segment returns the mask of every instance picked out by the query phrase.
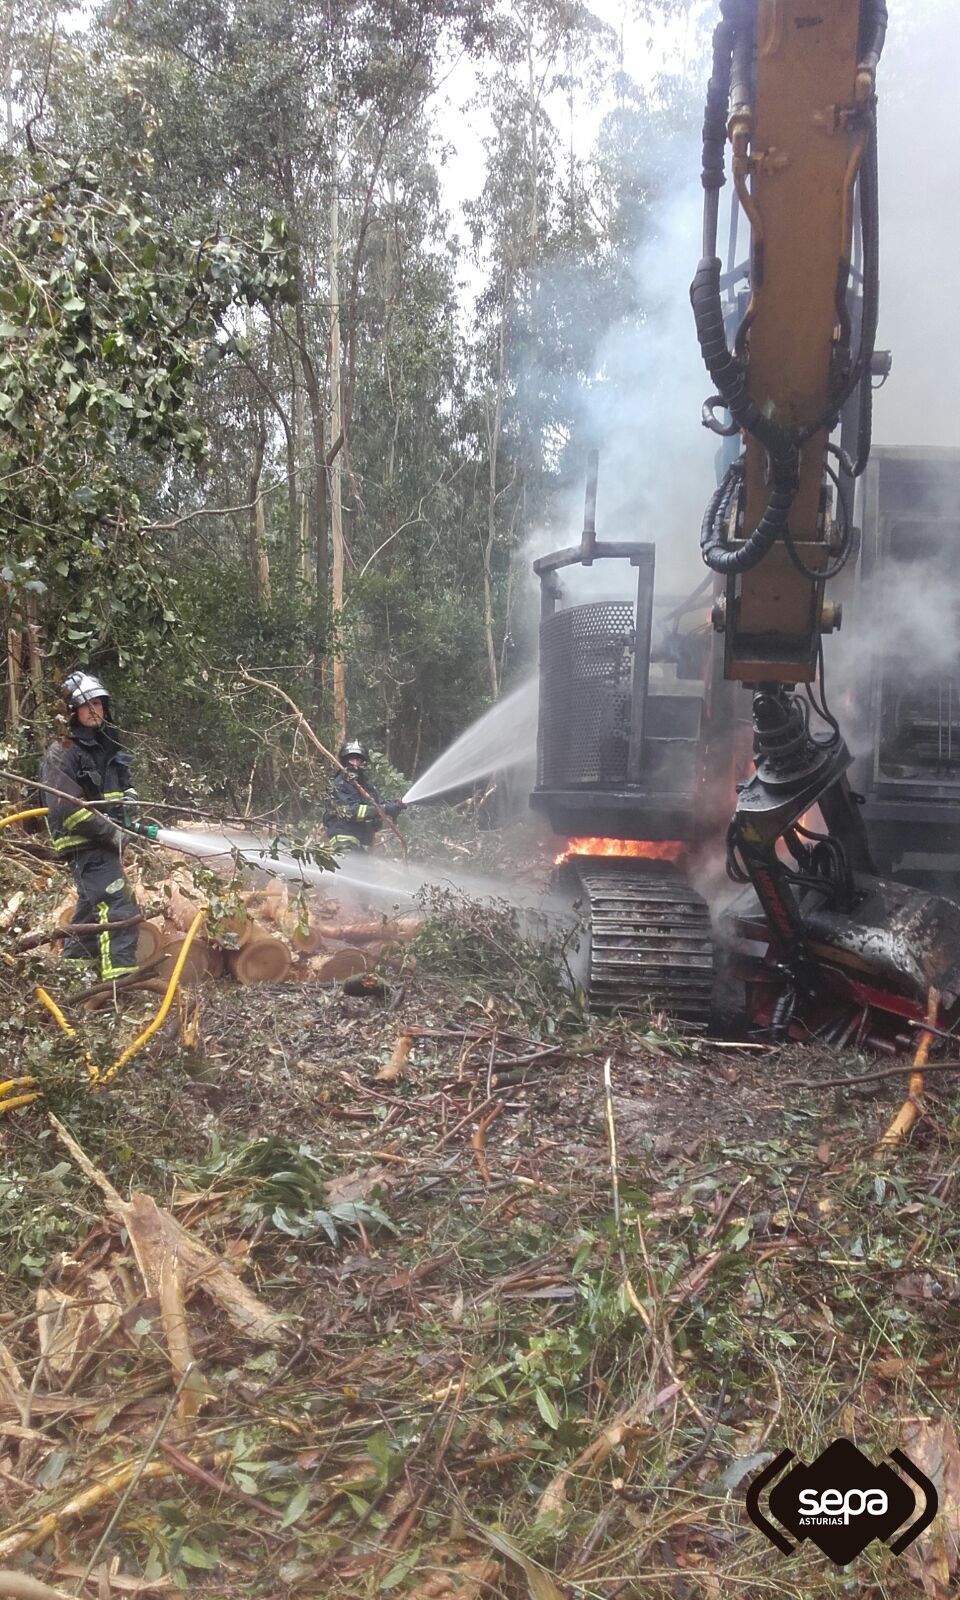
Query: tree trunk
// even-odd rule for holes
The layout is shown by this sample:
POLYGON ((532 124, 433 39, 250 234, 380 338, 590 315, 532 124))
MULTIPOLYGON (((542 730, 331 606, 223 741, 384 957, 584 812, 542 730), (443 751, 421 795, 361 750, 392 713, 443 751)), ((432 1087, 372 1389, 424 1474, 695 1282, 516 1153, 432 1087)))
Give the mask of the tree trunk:
POLYGON ((300 499, 299 516, 299 556, 298 571, 301 581, 306 585, 312 586, 314 575, 312 571, 310 558, 309 520, 307 499, 305 495, 300 499))
POLYGON ((33 712, 35 716, 42 709, 44 698, 42 634, 39 613, 39 603, 36 595, 31 593, 27 597, 26 603, 27 617, 27 635, 29 647, 29 672, 33 694, 33 712))
POLYGON ((7 732, 11 735, 16 735, 20 721, 20 660, 21 636, 16 628, 7 628, 7 732))
POLYGON ((394 413, 394 424, 388 450, 385 481, 391 493, 391 505, 396 461, 396 451, 400 422, 400 408, 397 404, 394 393, 390 355, 390 343, 392 335, 395 265, 396 181, 392 175, 388 183, 388 203, 384 253, 384 303, 382 349, 383 372, 390 404, 394 413))
POLYGON ((486 538, 482 542, 484 626, 488 671, 492 698, 499 699, 499 678, 494 631, 493 592, 493 555, 496 537, 498 492, 497 481, 503 410, 505 371, 505 332, 508 285, 505 281, 498 340, 498 364, 494 405, 492 421, 487 409, 488 453, 488 493, 486 538))
POLYGON ((340 743, 346 739, 346 706, 342 626, 344 591, 344 549, 342 515, 342 451, 340 444, 343 427, 341 371, 339 281, 339 184, 337 140, 337 113, 334 107, 333 122, 333 179, 330 209, 329 278, 330 298, 330 452, 332 459, 329 469, 332 548, 332 617, 334 650, 332 667, 334 719, 340 743))
POLYGON ((299 576, 302 569, 302 521, 299 490, 298 450, 300 446, 299 436, 295 428, 287 425, 284 418, 284 424, 288 489, 288 526, 289 548, 287 572, 299 576))
POLYGON ((248 498, 250 505, 248 513, 248 551, 256 598, 259 606, 268 605, 271 597, 270 588, 269 559, 265 539, 265 526, 262 500, 260 496, 260 486, 266 439, 266 432, 262 417, 258 415, 250 474, 248 498))
POLYGON ((266 540, 265 517, 262 497, 258 496, 254 510, 257 563, 257 581, 258 597, 261 604, 269 605, 271 601, 271 588, 269 558, 266 540))
POLYGON ((299 579, 305 586, 311 586, 314 578, 310 556, 308 497, 301 489, 298 463, 303 460, 305 453, 305 423, 303 390, 293 373, 292 382, 292 402, 291 406, 294 438, 294 463, 298 473, 296 486, 297 496, 297 547, 296 570, 299 579))
MULTIPOLYGON (((295 341, 310 413, 312 464, 308 475, 311 532, 314 552, 315 630, 313 654, 315 712, 322 715, 328 556, 324 408, 315 366, 309 348, 304 307, 305 296, 302 263, 298 253, 296 261, 295 341)), ((280 163, 280 177, 288 215, 295 221, 301 215, 291 162, 288 157, 280 163)))
POLYGON ((312 455, 310 494, 310 515, 314 561, 314 599, 315 615, 313 653, 314 661, 314 709, 318 718, 323 715, 328 561, 329 557, 327 518, 327 477, 323 404, 314 366, 304 346, 305 332, 302 304, 297 305, 298 336, 303 352, 303 370, 310 412, 312 455))
POLYGON ((280 939, 265 933, 261 933, 238 950, 229 952, 227 956, 227 966, 238 982, 245 986, 262 982, 280 983, 288 976, 291 965, 291 958, 286 946, 280 939))
POLYGON ((5 143, 8 151, 12 151, 14 136, 13 93, 13 62, 12 58, 13 32, 15 12, 15 0, 8 0, 4 22, 3 35, 3 68, 5 124, 5 143))
POLYGON ((298 296, 295 308, 296 340, 310 414, 311 452, 312 457, 309 475, 309 508, 314 561, 314 641, 313 645, 314 709, 318 719, 323 713, 328 554, 327 511, 327 477, 325 443, 324 407, 315 367, 307 346, 307 333, 303 305, 302 276, 298 268, 298 296))
MULTIPOLYGON (((539 199, 540 157, 538 120, 540 91, 535 81, 533 46, 533 26, 528 29, 526 41, 527 65, 527 110, 529 129, 529 217, 525 255, 525 269, 529 324, 529 342, 531 350, 538 347, 540 320, 539 236, 539 199)), ((526 393, 521 397, 520 414, 527 422, 529 446, 528 463, 532 457, 538 476, 541 463, 541 438, 538 430, 529 427, 529 420, 534 414, 537 397, 531 390, 531 374, 527 361, 521 364, 521 378, 526 393)))

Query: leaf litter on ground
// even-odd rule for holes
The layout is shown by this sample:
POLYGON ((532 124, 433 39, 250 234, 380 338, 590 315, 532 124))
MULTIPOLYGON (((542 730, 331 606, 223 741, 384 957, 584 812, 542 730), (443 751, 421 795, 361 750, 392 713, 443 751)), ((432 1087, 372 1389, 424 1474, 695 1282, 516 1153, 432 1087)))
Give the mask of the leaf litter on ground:
MULTIPOLYGON (((952 1213, 957 1104, 942 1080, 911 1146, 882 1170, 871 1154, 897 1089, 779 1091, 782 1076, 833 1077, 866 1065, 822 1050, 736 1051, 677 1033, 664 1018, 590 1021, 544 980, 521 986, 516 945, 497 968, 506 925, 467 929, 466 954, 440 913, 412 971, 390 979, 388 998, 289 988, 203 991, 195 1044, 162 1033, 122 1089, 91 1104, 64 1098, 61 1120, 89 1165, 66 1161, 43 1111, 2 1128, 9 1166, 0 1197, 0 1235, 13 1265, 0 1327, 0 1549, 46 1582, 92 1596, 101 1579, 82 1575, 105 1533, 115 1591, 227 1594, 475 1596, 644 1594, 809 1594, 810 1567, 769 1548, 743 1515, 745 1479, 784 1446, 808 1460, 840 1432, 878 1461, 897 1443, 941 1473, 945 1513, 905 1566, 874 1546, 859 1570, 861 1595, 940 1594, 956 1577, 955 1441, 941 1419, 955 1401, 959 1273, 952 1213), (621 1214, 615 1221, 601 1066, 610 1057, 621 1214), (376 1081, 400 1034, 411 1042, 396 1080, 376 1081), (246 1314, 211 1290, 237 1282, 246 1314), (473 1136, 485 1124, 482 1170, 473 1136)), ((845 1593, 843 1575, 817 1568, 818 1594, 845 1593)))

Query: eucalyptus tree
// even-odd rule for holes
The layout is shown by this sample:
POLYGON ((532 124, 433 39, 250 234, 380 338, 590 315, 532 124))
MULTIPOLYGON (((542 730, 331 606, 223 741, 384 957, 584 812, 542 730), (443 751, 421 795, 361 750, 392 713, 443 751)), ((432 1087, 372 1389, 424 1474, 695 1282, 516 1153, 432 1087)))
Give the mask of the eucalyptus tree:
MULTIPOLYGON (((342 527, 348 541, 355 508, 354 420, 371 238, 379 206, 388 202, 384 176, 419 119, 449 49, 480 49, 489 29, 481 0, 432 0, 384 5, 371 0, 333 0, 321 5, 270 0, 146 0, 134 8, 110 5, 100 12, 93 32, 103 93, 83 114, 122 130, 149 129, 156 201, 171 217, 221 217, 227 226, 248 228, 276 212, 283 216, 297 245, 295 306, 271 311, 272 335, 238 342, 230 356, 249 365, 266 419, 266 455, 278 454, 289 484, 283 504, 287 540, 298 547, 297 564, 312 588, 313 646, 318 691, 328 645, 331 485, 340 529, 340 481, 345 484, 342 527), (336 306, 332 305, 331 271, 338 279, 336 306)), ((255 464, 259 435, 253 430, 248 444, 255 464)), ((223 422, 232 433, 236 414, 227 406, 223 422)), ((337 540, 338 584, 345 549, 337 540)))
POLYGON ((120 189, 94 168, 35 152, 0 158, 0 512, 5 530, 2 579, 8 642, 8 720, 17 723, 19 671, 25 655, 37 699, 48 653, 63 667, 78 658, 138 657, 142 666, 155 654, 173 617, 141 504, 141 484, 152 460, 163 473, 174 459, 198 465, 205 439, 192 408, 196 385, 217 349, 216 334, 238 303, 278 300, 293 290, 282 222, 272 225, 257 248, 227 235, 197 240, 169 230, 136 186, 120 189))

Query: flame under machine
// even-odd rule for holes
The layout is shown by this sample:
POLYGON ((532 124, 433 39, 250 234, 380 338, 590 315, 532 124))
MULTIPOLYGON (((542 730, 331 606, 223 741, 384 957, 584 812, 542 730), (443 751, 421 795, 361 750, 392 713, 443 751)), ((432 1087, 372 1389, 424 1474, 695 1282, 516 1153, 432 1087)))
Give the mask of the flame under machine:
MULTIPOLYGON (((840 625, 840 606, 824 594, 856 549, 851 490, 869 462, 879 294, 876 74, 888 21, 884 0, 826 0, 812 11, 804 0, 721 0, 703 128, 704 250, 690 291, 698 339, 715 391, 704 407, 704 424, 742 446, 709 504, 701 532, 702 559, 724 582, 714 621, 724 640, 724 675, 752 691, 755 772, 741 789, 728 834, 728 872, 745 889, 729 921, 743 955, 750 1016, 774 1036, 821 1036, 897 1048, 911 1041, 933 1000, 942 1029, 960 1024, 960 905, 877 874, 872 846, 885 802, 902 811, 906 798, 891 767, 887 729, 900 726, 914 746, 904 766, 926 790, 952 761, 953 711, 932 703, 925 683, 897 721, 890 673, 878 675, 874 781, 866 809, 847 778, 852 758, 825 695, 823 637, 840 625), (731 342, 725 320, 717 242, 719 201, 729 140, 735 200, 750 224, 749 299, 731 342), (857 278, 861 287, 857 318, 850 315, 850 295, 857 278), (816 806, 824 827, 807 825, 816 806)), ((858 619, 866 651, 879 619, 862 605, 858 619)))
POLYGON ((708 906, 687 880, 686 863, 710 824, 710 796, 733 788, 727 768, 733 743, 730 688, 710 665, 715 646, 706 628, 683 634, 679 621, 692 608, 684 602, 654 623, 655 546, 639 541, 598 541, 596 532, 597 454, 589 458, 582 542, 534 562, 541 592, 539 713, 536 786, 530 802, 573 847, 560 869, 561 880, 587 907, 586 989, 594 1009, 664 1009, 677 1018, 708 1022, 714 991, 714 949, 708 906), (567 605, 558 575, 567 568, 588 569, 597 562, 620 567, 608 586, 617 597, 567 605), (623 583, 623 562, 636 572, 636 585, 623 583))

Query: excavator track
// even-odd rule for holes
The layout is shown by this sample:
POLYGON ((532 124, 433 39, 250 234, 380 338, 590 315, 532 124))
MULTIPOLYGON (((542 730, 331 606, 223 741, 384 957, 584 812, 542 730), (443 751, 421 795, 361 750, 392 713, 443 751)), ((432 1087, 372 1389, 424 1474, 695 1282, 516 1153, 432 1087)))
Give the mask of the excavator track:
POLYGON ((588 1002, 592 1010, 637 1011, 662 1010, 675 1019, 706 1023, 711 1013, 714 976, 713 940, 707 903, 688 885, 678 868, 643 860, 586 858, 576 864, 576 873, 589 902, 590 926, 588 1002))

